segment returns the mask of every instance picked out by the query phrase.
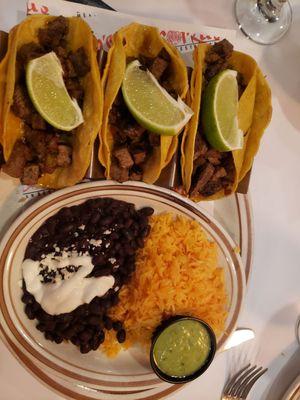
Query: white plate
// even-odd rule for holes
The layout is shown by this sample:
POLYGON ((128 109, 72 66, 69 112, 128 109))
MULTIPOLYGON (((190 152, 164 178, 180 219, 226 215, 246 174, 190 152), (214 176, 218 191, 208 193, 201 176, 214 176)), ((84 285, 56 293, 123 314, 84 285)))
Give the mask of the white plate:
POLYGON ((228 337, 234 331, 243 300, 245 280, 243 267, 234 242, 217 221, 193 203, 172 191, 140 183, 128 184, 119 184, 109 181, 100 181, 79 185, 56 192, 40 200, 26 210, 11 226, 1 243, 0 274, 0 320, 2 333, 12 352, 25 363, 34 375, 66 397, 78 398, 84 394, 86 399, 115 399, 119 396, 132 399, 161 398, 178 388, 160 381, 150 368, 147 354, 137 348, 121 353, 115 360, 109 360, 99 352, 92 352, 82 356, 73 345, 65 344, 56 345, 44 339, 42 334, 35 327, 35 323, 28 320, 24 313, 21 301, 21 290, 20 286, 21 274, 20 268, 26 246, 29 239, 43 221, 63 207, 77 204, 92 197, 104 196, 111 197, 135 203, 137 207, 152 206, 156 213, 169 211, 197 220, 218 245, 220 265, 224 267, 229 301, 228 317, 226 323, 226 329, 218 339, 218 350, 222 348, 228 337))

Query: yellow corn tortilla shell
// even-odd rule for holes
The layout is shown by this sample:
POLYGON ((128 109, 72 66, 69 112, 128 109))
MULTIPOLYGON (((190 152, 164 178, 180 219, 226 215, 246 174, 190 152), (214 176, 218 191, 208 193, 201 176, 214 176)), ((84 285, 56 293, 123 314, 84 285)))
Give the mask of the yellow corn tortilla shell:
MULTIPOLYGON (((69 32, 67 37, 68 49, 74 51, 83 46, 89 59, 91 70, 81 81, 84 88, 84 101, 82 110, 84 119, 84 123, 77 128, 74 134, 73 143, 72 163, 70 166, 58 168, 51 174, 45 174, 38 180, 38 184, 42 186, 56 189, 73 185, 82 180, 90 163, 91 155, 94 142, 101 125, 102 115, 103 94, 100 83, 100 76, 96 56, 97 46, 97 42, 90 28, 86 22, 80 18, 76 17, 68 18, 69 24, 69 32)), ((17 52, 22 45, 31 42, 39 43, 37 35, 39 28, 45 27, 46 23, 56 17, 41 15, 34 15, 27 18, 14 28, 10 33, 10 37, 15 34, 14 40, 10 40, 8 47, 8 55, 7 80, 5 92, 5 102, 3 110, 3 118, 2 141, 5 159, 8 160, 16 141, 23 136, 24 130, 24 124, 22 120, 16 116, 11 110, 11 106, 13 102, 13 98, 15 83, 18 78, 19 73, 16 62, 17 52)))
MULTIPOLYGON (((106 177, 111 178, 110 173, 112 153, 114 142, 114 127, 109 124, 109 113, 121 86, 125 73, 127 58, 138 58, 140 55, 155 58, 163 48, 169 53, 171 60, 170 76, 169 80, 174 90, 184 99, 188 89, 188 80, 186 67, 177 49, 168 43, 161 37, 157 28, 136 23, 133 23, 122 28, 114 34, 112 47, 109 49, 107 61, 102 80, 102 84, 105 96, 104 99, 103 121, 100 136, 101 145, 99 151, 99 156, 100 162, 106 167, 106 177)), ((154 183, 159 177, 162 170, 170 161, 176 150, 178 142, 178 138, 169 136, 160 136, 160 146, 154 148, 153 153, 144 166, 143 181, 147 183, 154 183)))
MULTIPOLYGON (((251 168, 254 157, 258 149, 260 139, 264 131, 270 120, 272 111, 271 104, 271 95, 270 90, 255 60, 249 56, 235 50, 229 62, 232 68, 242 74, 246 87, 242 95, 239 100, 238 113, 239 128, 244 132, 244 144, 243 148, 232 152, 235 168, 235 178, 231 191, 225 193, 223 189, 211 196, 206 197, 199 195, 191 199, 195 201, 208 200, 214 200, 233 193, 236 189, 239 183, 251 168)), ((201 44, 194 51, 194 69, 191 77, 190 90, 188 96, 188 104, 193 110, 194 114, 184 131, 181 149, 181 170, 184 189, 186 193, 190 193, 193 168, 193 159, 196 137, 199 123, 201 104, 202 77, 205 66, 205 55, 211 45, 201 44)))

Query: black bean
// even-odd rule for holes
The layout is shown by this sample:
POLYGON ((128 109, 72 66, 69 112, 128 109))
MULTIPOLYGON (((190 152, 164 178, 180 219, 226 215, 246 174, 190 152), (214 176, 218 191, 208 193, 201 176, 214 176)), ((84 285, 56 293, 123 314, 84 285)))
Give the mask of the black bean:
POLYGON ((113 325, 112 320, 107 316, 105 316, 104 319, 104 325, 105 329, 110 330, 112 329, 113 325))
POLYGON ((25 308, 25 312, 27 316, 30 320, 33 320, 35 317, 35 312, 32 305, 28 304, 27 304, 25 308))
POLYGON ((98 268, 95 268, 92 273, 93 276, 97 277, 110 275, 111 273, 111 267, 102 267, 98 268))
POLYGON ((21 299, 23 303, 28 304, 33 304, 33 303, 35 300, 33 296, 27 292, 28 293, 24 293, 21 299))
POLYGON ((84 331, 85 327, 85 325, 81 323, 75 323, 73 326, 73 328, 76 333, 80 333, 80 332, 84 331))
POLYGON ((70 223, 66 224, 62 226, 61 227, 59 231, 65 234, 71 232, 73 230, 74 230, 75 227, 74 227, 73 223, 70 223))
MULTIPOLYGON (((118 304, 119 303, 119 299, 117 295, 116 295, 112 297, 111 300, 112 306, 114 306, 118 304)), ((116 291, 115 293, 117 293, 116 291)))
POLYGON ((119 343, 121 343, 125 342, 126 338, 126 333, 124 329, 122 329, 118 331, 116 336, 119 343))
POLYGON ((49 332, 45 332, 45 334, 44 335, 47 340, 53 341, 54 340, 54 336, 53 333, 49 332))
POLYGON ((71 339, 71 342, 76 346, 80 346, 80 340, 77 336, 73 336, 71 339))
POLYGON ((97 255, 93 257, 92 261, 94 265, 104 265, 106 264, 106 260, 104 256, 105 255, 99 254, 101 255, 97 255))
POLYGON ((39 331, 44 332, 46 331, 46 327, 45 324, 42 323, 38 323, 36 326, 36 327, 39 331))
POLYGON ((141 232, 141 236, 144 238, 148 236, 150 232, 150 228, 151 229, 149 225, 147 225, 141 232))
POLYGON ((83 343, 85 344, 81 344, 80 347, 80 351, 83 355, 84 354, 88 353, 91 349, 91 347, 89 343, 83 343))
POLYGON ((113 329, 116 331, 118 331, 122 329, 123 327, 122 322, 118 321, 114 321, 116 322, 113 322, 113 329))
POLYGON ((55 334, 54 339, 55 343, 59 344, 63 342, 63 337, 59 335, 55 334))
POLYGON ((139 213, 140 213, 145 216, 149 217, 150 216, 154 213, 154 209, 151 207, 145 207, 141 209, 140 208, 139 213))
POLYGON ((107 216, 102 218, 101 218, 99 222, 101 226, 102 225, 111 225, 113 221, 113 217, 111 216, 107 216))
POLYGON ((140 237, 139 236, 136 240, 136 242, 139 248, 143 248, 144 244, 144 240, 140 237))
POLYGON ((102 216, 98 213, 100 212, 94 212, 91 216, 90 220, 88 221, 93 224, 97 224, 101 217, 102 216))
POLYGON ((71 339, 72 336, 74 336, 75 332, 74 326, 73 328, 72 326, 66 329, 66 330, 62 332, 62 336, 66 339, 71 339))
POLYGON ((93 335, 93 334, 90 330, 86 330, 82 332, 78 335, 78 336, 82 343, 83 341, 84 343, 89 341, 93 335))
POLYGON ((51 331, 55 330, 56 324, 57 323, 53 320, 48 320, 50 321, 47 321, 44 323, 46 328, 46 330, 51 331))
POLYGON ((90 315, 87 319, 88 324, 93 325, 100 326, 102 322, 102 317, 95 315, 90 315))

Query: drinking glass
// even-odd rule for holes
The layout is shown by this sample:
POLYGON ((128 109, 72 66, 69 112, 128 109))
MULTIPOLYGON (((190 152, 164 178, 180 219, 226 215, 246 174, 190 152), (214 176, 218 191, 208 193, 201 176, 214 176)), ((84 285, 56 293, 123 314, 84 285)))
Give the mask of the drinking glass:
POLYGON ((260 44, 273 44, 283 37, 283 36, 288 30, 291 24, 292 18, 292 11, 291 6, 288 0, 236 0, 235 7, 235 13, 237 21, 242 32, 250 39, 260 44))

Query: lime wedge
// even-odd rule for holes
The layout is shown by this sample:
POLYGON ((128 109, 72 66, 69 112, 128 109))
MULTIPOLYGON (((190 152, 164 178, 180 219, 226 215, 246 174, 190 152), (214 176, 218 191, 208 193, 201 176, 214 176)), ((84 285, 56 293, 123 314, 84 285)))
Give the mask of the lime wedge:
POLYGON ((243 132, 238 127, 238 119, 237 115, 238 111, 238 95, 237 72, 229 69, 218 73, 208 84, 204 92, 202 108, 202 117, 204 133, 211 146, 220 151, 229 151, 242 148, 243 146, 243 132))
POLYGON ((177 101, 163 88, 160 85, 156 78, 148 71, 141 67, 140 61, 136 60, 127 65, 124 79, 122 85, 122 91, 125 102, 129 110, 139 124, 148 130, 156 134, 173 136, 178 134, 191 117, 193 113, 191 109, 178 97, 177 101))
POLYGON ((71 98, 67 91, 63 78, 63 70, 60 61, 54 52, 50 52, 42 56, 34 59, 29 62, 26 69, 26 82, 29 95, 36 109, 39 113, 49 124, 58 129, 65 131, 70 131, 75 128, 83 122, 83 116, 80 108, 76 100, 71 98))

